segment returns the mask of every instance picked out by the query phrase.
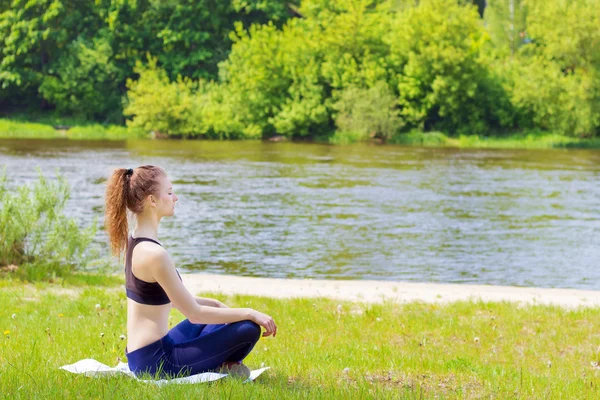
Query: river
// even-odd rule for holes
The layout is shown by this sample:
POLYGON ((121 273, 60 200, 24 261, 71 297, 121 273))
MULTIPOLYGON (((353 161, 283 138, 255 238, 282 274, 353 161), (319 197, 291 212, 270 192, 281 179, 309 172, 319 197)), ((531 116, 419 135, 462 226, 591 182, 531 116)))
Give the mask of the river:
MULTIPOLYGON (((369 279, 600 289, 599 254, 600 227, 598 215, 600 152, 591 150, 472 150, 416 148, 370 145, 331 146, 318 144, 252 142, 175 141, 126 141, 0 140, 0 165, 5 166, 10 186, 34 181, 40 168, 49 178, 59 171, 69 180, 72 195, 66 212, 84 226, 97 217, 102 224, 104 181, 115 167, 134 167, 141 164, 157 164, 166 169, 179 198, 175 217, 163 220, 159 235, 181 272, 203 272, 284 278, 369 279)), ((106 236, 100 231, 95 242, 106 248, 106 236)))

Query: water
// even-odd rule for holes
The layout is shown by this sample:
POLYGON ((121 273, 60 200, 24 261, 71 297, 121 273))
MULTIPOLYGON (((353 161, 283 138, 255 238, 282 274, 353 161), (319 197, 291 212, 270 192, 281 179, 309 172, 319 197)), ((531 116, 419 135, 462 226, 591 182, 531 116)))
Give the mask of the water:
MULTIPOLYGON (((104 180, 115 167, 134 167, 141 164, 156 164, 166 168, 179 198, 174 218, 164 219, 158 234, 181 271, 289 278, 372 279, 600 289, 600 273, 597 265, 600 234, 597 209, 599 194, 600 152, 585 150, 480 150, 426 149, 368 145, 340 146, 282 143, 175 141, 91 142, 0 140, 0 164, 5 166, 12 185, 37 179, 37 166, 48 176, 59 170, 73 186, 67 214, 87 225, 96 217, 102 222, 104 180)), ((106 237, 101 233, 96 241, 105 245, 106 237)))

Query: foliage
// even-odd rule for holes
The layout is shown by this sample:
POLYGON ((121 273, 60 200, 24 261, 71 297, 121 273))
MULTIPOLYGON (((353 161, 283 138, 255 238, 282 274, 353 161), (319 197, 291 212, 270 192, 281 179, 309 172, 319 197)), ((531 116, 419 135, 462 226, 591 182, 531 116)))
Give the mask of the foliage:
POLYGON ((529 0, 528 7, 527 29, 533 41, 530 45, 522 47, 519 57, 515 59, 509 71, 512 84, 509 89, 514 106, 519 110, 522 125, 554 130, 564 134, 580 136, 592 136, 597 134, 600 128, 600 14, 589 10, 597 10, 600 6, 600 0, 579 0, 571 2, 544 2, 537 0, 529 0))
POLYGON ((279 135, 345 142, 366 137, 350 131, 347 123, 365 118, 347 116, 363 106, 345 101, 346 124, 340 116, 340 99, 384 84, 390 88, 403 134, 415 131, 443 131, 447 136, 505 134, 539 129, 579 137, 595 137, 600 129, 600 13, 600 0, 547 1, 537 0, 409 0, 306 0, 289 3, 281 0, 234 0, 227 2, 180 0, 100 0, 93 2, 71 2, 64 0, 18 0, 0 3, 0 106, 51 109, 60 115, 93 121, 124 123, 135 128, 174 137, 233 139, 254 139, 279 135))
POLYGON ((198 87, 198 83, 186 78, 179 77, 176 82, 170 82, 165 71, 156 67, 156 58, 150 58, 148 66, 138 63, 135 71, 141 77, 136 81, 128 80, 127 85, 129 90, 128 95, 128 103, 124 110, 125 115, 135 117, 127 124, 132 127, 138 127, 148 131, 154 131, 159 134, 188 136, 193 135, 194 129, 191 119, 192 114, 198 100, 194 95, 198 87))
POLYGON ((68 184, 60 175, 56 181, 49 181, 42 174, 32 188, 25 185, 9 190, 4 173, 0 179, 0 266, 16 265, 23 276, 30 280, 45 279, 54 276, 63 276, 85 266, 88 247, 97 230, 95 224, 83 230, 77 226, 76 220, 65 217, 64 210, 70 194, 68 184))
POLYGON ((487 72, 485 64, 481 61, 481 52, 488 38, 483 28, 476 9, 471 5, 461 5, 452 0, 429 0, 420 2, 418 6, 409 8, 399 16, 395 22, 391 38, 391 55, 395 68, 398 72, 397 81, 401 114, 411 126, 426 129, 436 128, 451 132, 480 133, 491 127, 508 125, 507 110, 491 105, 501 103, 503 93, 495 85, 493 78, 487 72))
POLYGON ((491 50, 503 57, 513 56, 522 46, 527 44, 531 40, 526 27, 527 9, 526 0, 495 0, 487 3, 484 13, 484 18, 493 46, 491 50))
POLYGON ((402 126, 402 122, 398 114, 397 103, 397 99, 390 90, 386 82, 380 81, 374 87, 366 89, 362 89, 354 87, 349 87, 342 92, 339 101, 334 105, 338 112, 336 120, 337 127, 342 131, 353 132, 357 133, 362 140, 370 138, 379 138, 386 141, 399 131, 402 126))
POLYGON ((68 115, 78 114, 90 120, 100 119, 107 117, 112 120, 118 120, 121 116, 113 115, 111 119, 110 114, 120 110, 121 94, 118 85, 121 77, 120 72, 112 61, 112 49, 107 41, 97 40, 92 43, 86 43, 78 38, 68 46, 67 54, 57 62, 54 73, 43 77, 39 90, 44 99, 55 105, 57 112, 68 115))
POLYGON ((108 0, 86 1, 50 0, 16 0, 8 4, 3 3, 0 9, 0 103, 12 106, 35 106, 47 109, 55 109, 65 115, 78 115, 98 121, 121 122, 121 100, 127 78, 133 78, 135 65, 149 53, 158 59, 171 80, 180 75, 191 78, 216 78, 218 63, 227 57, 231 44, 229 34, 236 20, 246 28, 253 23, 265 23, 272 20, 281 25, 289 16, 288 3, 280 0, 261 0, 224 2, 181 0, 160 1, 156 0, 108 0))

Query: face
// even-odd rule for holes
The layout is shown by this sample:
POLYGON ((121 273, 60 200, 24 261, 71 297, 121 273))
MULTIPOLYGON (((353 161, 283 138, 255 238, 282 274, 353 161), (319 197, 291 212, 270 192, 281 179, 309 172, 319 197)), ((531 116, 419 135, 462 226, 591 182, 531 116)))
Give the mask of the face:
POLYGON ((157 213, 161 216, 170 216, 174 215, 175 202, 177 202, 178 198, 173 191, 172 185, 169 179, 165 176, 160 178, 160 187, 159 191, 156 195, 156 207, 157 213))

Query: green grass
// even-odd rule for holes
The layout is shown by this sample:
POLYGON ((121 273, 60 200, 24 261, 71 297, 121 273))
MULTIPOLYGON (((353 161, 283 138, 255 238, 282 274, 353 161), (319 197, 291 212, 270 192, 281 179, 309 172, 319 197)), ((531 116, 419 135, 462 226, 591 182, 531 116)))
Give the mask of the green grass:
POLYGON ((19 139, 62 139, 85 140, 121 140, 145 138, 147 134, 140 130, 126 127, 113 125, 88 124, 72 126, 69 130, 58 130, 53 127, 59 124, 54 124, 34 122, 26 122, 17 120, 0 118, 0 138, 19 139))
MULTIPOLYGON (((543 306, 521 307, 506 303, 490 304, 471 302, 437 305, 419 303, 372 305, 339 302, 325 299, 280 300, 245 296, 215 296, 231 306, 253 307, 273 315, 279 326, 277 338, 262 338, 245 362, 254 370, 263 364, 273 367, 252 384, 224 380, 209 384, 156 387, 124 377, 91 378, 71 374, 57 368, 84 358, 93 358, 112 366, 124 358, 125 341, 118 337, 126 332, 126 301, 122 287, 116 285, 89 287, 56 285, 37 287, 11 281, 0 290, 0 392, 3 398, 235 398, 320 398, 324 399, 369 398, 463 398, 584 399, 599 398, 599 371, 590 364, 598 361, 600 310, 592 308, 572 310, 543 306)), ((173 310, 172 326, 184 317, 178 311, 173 310)))
POLYGON ((591 138, 577 138, 549 132, 535 132, 502 136, 493 136, 461 135, 457 138, 449 137, 440 132, 430 132, 426 133, 418 132, 410 132, 393 137, 388 143, 410 146, 441 147, 470 148, 524 149, 578 148, 600 148, 600 139, 591 138))
POLYGON ((30 282, 22 279, 14 273, 9 277, 6 273, 0 272, 0 281, 0 289, 4 288, 8 288, 15 285, 20 286, 28 284, 34 284, 36 288, 40 289, 61 287, 66 287, 77 288, 93 286, 108 287, 113 287, 124 284, 124 278, 122 274, 112 274, 94 273, 76 272, 63 277, 56 277, 50 280, 42 280, 30 282))
POLYGON ((52 126, 38 123, 36 123, 15 121, 4 119, 0 119, 0 138, 30 138, 51 139, 64 137, 61 133, 54 129, 52 126))

